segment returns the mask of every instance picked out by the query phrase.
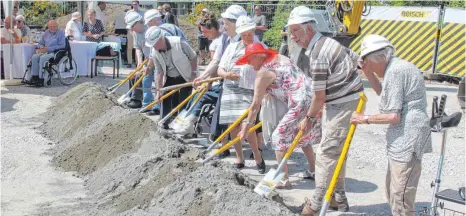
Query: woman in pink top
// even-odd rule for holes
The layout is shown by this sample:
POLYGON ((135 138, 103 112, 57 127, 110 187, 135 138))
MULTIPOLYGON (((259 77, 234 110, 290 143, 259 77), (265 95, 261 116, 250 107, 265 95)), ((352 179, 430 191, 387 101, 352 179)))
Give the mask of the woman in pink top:
MULTIPOLYGON (((298 126, 301 119, 306 118, 307 109, 310 105, 312 97, 311 84, 310 86, 311 79, 307 76, 288 58, 282 55, 277 54, 274 50, 265 49, 261 43, 253 43, 246 47, 245 55, 238 60, 236 64, 240 65, 245 64, 250 64, 257 72, 254 87, 254 96, 247 119, 243 122, 240 134, 239 135, 241 139, 246 139, 249 128, 253 126, 263 98, 266 93, 274 95, 273 88, 283 92, 286 97, 276 97, 288 106, 288 111, 280 121, 272 134, 271 141, 276 154, 276 158, 279 163, 283 157, 287 148, 289 147, 299 130, 298 126)), ((321 114, 319 114, 317 119, 313 122, 312 127, 307 129, 297 146, 302 148, 309 162, 308 170, 306 171, 305 178, 314 179, 314 155, 312 145, 320 143, 321 135, 321 114)), ((289 188, 291 186, 287 179, 285 187, 289 188)), ((287 167, 284 167, 284 171, 287 172, 287 167)), ((287 174, 285 178, 288 178, 287 174)))

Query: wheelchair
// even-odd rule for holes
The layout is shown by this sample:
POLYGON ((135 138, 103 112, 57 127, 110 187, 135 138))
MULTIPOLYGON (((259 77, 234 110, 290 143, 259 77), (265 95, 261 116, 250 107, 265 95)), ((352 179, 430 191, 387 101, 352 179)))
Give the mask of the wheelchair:
MULTIPOLYGON (((66 39, 66 44, 65 49, 55 51, 54 56, 46 62, 41 71, 43 75, 44 81, 44 86, 49 88, 52 84, 52 79, 55 74, 60 82, 64 85, 69 85, 73 84, 76 80, 78 75, 77 69, 77 65, 74 59, 72 59, 71 50, 69 40, 69 35, 66 39)), ((25 73, 21 82, 28 85, 28 81, 25 80, 27 74, 31 74, 32 66, 32 59, 28 63, 25 73)))

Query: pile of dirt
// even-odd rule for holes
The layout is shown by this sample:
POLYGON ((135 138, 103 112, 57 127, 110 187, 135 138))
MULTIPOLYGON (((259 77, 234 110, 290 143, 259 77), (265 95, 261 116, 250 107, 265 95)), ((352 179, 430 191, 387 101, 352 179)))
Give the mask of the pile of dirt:
POLYGON ((67 171, 76 171, 85 181, 85 185, 92 199, 99 201, 85 204, 89 214, 106 215, 122 214, 127 215, 268 215, 295 215, 287 207, 278 202, 266 199, 253 192, 254 182, 228 164, 217 162, 204 166, 198 161, 202 154, 198 149, 186 146, 174 140, 168 140, 162 137, 151 120, 134 111, 124 109, 117 104, 113 96, 105 96, 105 87, 91 83, 86 83, 78 86, 58 98, 55 105, 49 109, 42 129, 51 139, 58 142, 53 151, 55 164, 67 171))

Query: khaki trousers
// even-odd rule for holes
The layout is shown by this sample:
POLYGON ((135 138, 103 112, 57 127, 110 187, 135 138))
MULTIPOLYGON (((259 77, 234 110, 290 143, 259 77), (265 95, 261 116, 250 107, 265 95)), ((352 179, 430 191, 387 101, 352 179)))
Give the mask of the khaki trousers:
POLYGON ((386 177, 386 193, 387 199, 391 207, 392 215, 397 216, 415 216, 415 199, 416 195, 417 187, 419 181, 422 168, 420 159, 415 159, 414 155, 410 162, 401 162, 390 159, 388 159, 388 167, 386 177))
MULTIPOLYGON (((356 100, 339 104, 327 104, 323 110, 322 123, 322 140, 316 150, 316 174, 315 183, 316 187, 313 195, 310 200, 312 209, 317 211, 321 209, 324 196, 332 178, 345 141, 348 133, 352 114, 356 110, 359 100, 356 100)), ((344 163, 335 190, 334 197, 336 201, 340 202, 346 199, 345 190, 345 182, 344 182, 346 167, 346 163, 344 163)))

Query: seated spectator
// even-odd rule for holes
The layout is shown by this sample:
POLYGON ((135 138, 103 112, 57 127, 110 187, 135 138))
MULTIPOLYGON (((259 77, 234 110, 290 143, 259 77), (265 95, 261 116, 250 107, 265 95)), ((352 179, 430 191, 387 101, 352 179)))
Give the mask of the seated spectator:
POLYGON ((25 24, 25 18, 23 15, 20 15, 16 16, 16 29, 19 29, 21 32, 22 38, 21 38, 23 43, 27 43, 30 41, 31 35, 31 31, 29 27, 25 24))
POLYGON ((76 41, 84 40, 83 29, 81 21, 81 16, 80 12, 74 12, 71 19, 67 24, 65 30, 65 36, 72 36, 73 38, 73 40, 78 40, 76 41))
POLYGON ((64 49, 66 46, 65 35, 63 31, 58 29, 56 20, 50 20, 47 25, 48 26, 48 30, 44 32, 38 45, 37 53, 32 56, 32 65, 31 72, 32 77, 29 84, 39 87, 44 86, 43 69, 44 65, 49 59, 53 58, 55 54, 54 52, 58 50, 64 49))
POLYGON ((16 44, 21 42, 21 31, 18 29, 16 29, 12 28, 11 24, 12 18, 11 16, 7 16, 4 23, 4 29, 3 27, 0 31, 1 31, 0 37, 1 35, 1 43, 4 44, 10 43, 10 41, 11 41, 16 44))

